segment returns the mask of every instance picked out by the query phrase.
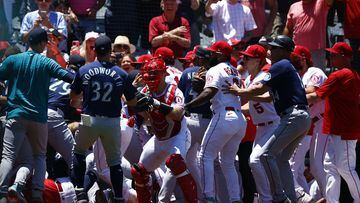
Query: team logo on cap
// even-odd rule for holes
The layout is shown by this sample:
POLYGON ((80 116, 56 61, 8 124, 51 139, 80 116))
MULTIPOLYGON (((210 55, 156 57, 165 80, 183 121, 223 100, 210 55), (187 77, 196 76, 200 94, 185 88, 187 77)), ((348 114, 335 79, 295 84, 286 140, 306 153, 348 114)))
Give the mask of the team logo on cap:
POLYGON ((266 74, 264 77, 263 81, 269 81, 271 78, 271 74, 269 72, 267 73, 266 74))

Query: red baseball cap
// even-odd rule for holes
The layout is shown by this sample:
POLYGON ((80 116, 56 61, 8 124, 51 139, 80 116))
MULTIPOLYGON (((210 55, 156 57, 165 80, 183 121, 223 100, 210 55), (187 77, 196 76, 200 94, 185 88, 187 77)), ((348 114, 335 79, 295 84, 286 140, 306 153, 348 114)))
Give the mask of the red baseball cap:
POLYGON ((157 49, 156 50, 154 54, 154 57, 161 57, 165 60, 166 59, 174 59, 175 56, 173 51, 169 48, 167 47, 160 47, 157 49))
POLYGON ((189 62, 193 61, 195 54, 193 50, 192 50, 188 52, 187 53, 185 56, 185 57, 179 58, 178 57, 179 61, 184 62, 189 62))
POLYGON ((225 41, 218 41, 214 43, 209 47, 206 49, 213 52, 220 52, 225 55, 227 56, 231 56, 232 51, 232 47, 225 41))
POLYGON ((298 55, 306 58, 307 60, 311 61, 312 59, 311 53, 309 49, 308 48, 304 46, 296 45, 294 50, 293 52, 298 55))
POLYGON ((346 43, 344 42, 338 42, 334 44, 332 48, 326 48, 326 51, 328 51, 335 54, 339 54, 344 56, 347 57, 351 58, 353 54, 352 48, 346 43))
POLYGON ((240 53, 240 54, 253 58, 262 58, 262 59, 266 58, 267 53, 265 49, 265 48, 260 45, 252 45, 248 46, 246 50, 241 52, 240 53))
POLYGON ((142 64, 146 63, 152 59, 152 55, 150 54, 146 54, 139 56, 136 62, 132 62, 131 64, 142 64))

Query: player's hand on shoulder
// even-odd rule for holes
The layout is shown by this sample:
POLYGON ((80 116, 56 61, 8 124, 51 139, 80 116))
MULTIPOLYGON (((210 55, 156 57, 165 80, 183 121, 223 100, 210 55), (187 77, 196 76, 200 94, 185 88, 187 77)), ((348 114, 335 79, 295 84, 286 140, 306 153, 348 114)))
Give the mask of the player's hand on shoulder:
POLYGON ((235 83, 231 84, 230 82, 226 81, 224 81, 228 84, 222 86, 222 90, 224 94, 230 94, 239 95, 240 91, 241 93, 241 88, 235 83))

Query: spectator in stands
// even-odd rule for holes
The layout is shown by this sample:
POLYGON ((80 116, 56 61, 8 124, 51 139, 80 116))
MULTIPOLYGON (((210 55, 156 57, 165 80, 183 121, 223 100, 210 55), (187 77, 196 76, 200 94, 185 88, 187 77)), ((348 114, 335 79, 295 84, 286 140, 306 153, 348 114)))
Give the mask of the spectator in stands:
POLYGON ((48 30, 48 40, 46 52, 46 56, 55 60, 58 64, 64 68, 65 68, 67 64, 65 59, 68 59, 68 55, 66 53, 66 55, 59 50, 58 46, 60 42, 61 42, 63 38, 61 34, 56 30, 52 28, 48 30))
POLYGON ((74 27, 79 21, 77 17, 73 11, 71 10, 70 5, 68 2, 68 0, 55 0, 54 2, 53 0, 52 6, 56 12, 59 12, 64 14, 64 17, 67 24, 67 28, 68 34, 66 41, 66 48, 71 48, 71 45, 72 41, 77 40, 82 40, 83 36, 75 31, 74 27))
POLYGON ((345 7, 346 11, 345 10, 344 30, 345 38, 349 39, 350 44, 353 50, 353 62, 354 62, 353 66, 356 67, 360 67, 360 31, 360 1, 345 0, 341 0, 345 3, 345 7))
POLYGON ((126 71, 128 73, 129 73, 135 69, 135 68, 132 64, 137 61, 136 60, 135 57, 130 54, 125 54, 122 58, 119 65, 121 65, 118 67, 120 67, 126 71))
POLYGON ((278 8, 277 16, 275 18, 273 27, 272 32, 272 37, 276 37, 278 35, 282 35, 284 30, 287 19, 287 16, 290 6, 298 0, 277 0, 278 8))
POLYGON ((242 5, 238 0, 225 0, 221 1, 215 0, 208 0, 205 7, 207 17, 208 16, 213 16, 214 35, 215 41, 223 40, 228 41, 233 38, 238 40, 242 40, 247 42, 252 36, 252 31, 257 28, 256 24, 250 9, 246 6, 242 5))
POLYGON ((193 47, 200 44, 199 26, 197 22, 198 18, 199 9, 200 5, 200 0, 181 0, 181 3, 179 4, 178 11, 178 15, 183 17, 187 19, 189 22, 191 30, 191 47, 193 47))
POLYGON ((119 35, 120 36, 117 36, 114 42, 113 47, 113 52, 119 52, 125 54, 132 54, 136 51, 136 47, 132 44, 130 42, 128 37, 127 36, 123 36, 119 35))
POLYGON ((326 29, 327 15, 330 7, 333 3, 334 0, 302 0, 291 5, 288 13, 286 26, 283 34, 293 38, 295 44, 307 47, 310 49, 312 55, 314 66, 325 70, 325 63, 326 33, 326 29))
POLYGON ((161 6, 163 9, 163 14, 152 19, 149 24, 149 41, 153 48, 153 52, 159 47, 164 46, 169 48, 174 51, 175 57, 182 57, 186 49, 190 47, 191 41, 190 29, 189 22, 185 18, 181 17, 176 14, 178 6, 180 2, 179 0, 161 0, 161 6))
POLYGON ((82 40, 85 34, 92 31, 96 31, 96 15, 97 11, 101 9, 104 5, 105 4, 105 0, 85 0, 87 1, 81 0, 68 0, 70 5, 70 7, 73 12, 77 17, 78 19, 78 23, 76 27, 76 32, 81 33, 82 40))
POLYGON ((60 33, 64 36, 67 37, 67 28, 65 19, 62 13, 51 11, 49 10, 52 0, 36 0, 36 3, 38 7, 38 10, 33 11, 26 14, 22 22, 21 27, 20 33, 21 33, 23 41, 25 41, 26 42, 30 31, 36 28, 41 27, 46 30, 50 29, 51 28, 57 29, 59 33, 60 33))
POLYGON ((258 0, 254 1, 250 0, 242 0, 242 3, 250 8, 251 11, 255 21, 257 27, 252 33, 252 37, 248 43, 249 45, 252 44, 257 44, 260 38, 265 35, 269 35, 271 34, 278 8, 278 5, 277 0, 258 0), (265 6, 267 4, 270 11, 269 15, 267 16, 266 17, 265 6))
POLYGON ((96 57, 95 50, 95 41, 99 36, 99 34, 95 32, 89 32, 85 34, 85 39, 80 47, 73 46, 70 53, 71 55, 78 52, 83 57, 86 59, 86 64, 94 61, 96 57))

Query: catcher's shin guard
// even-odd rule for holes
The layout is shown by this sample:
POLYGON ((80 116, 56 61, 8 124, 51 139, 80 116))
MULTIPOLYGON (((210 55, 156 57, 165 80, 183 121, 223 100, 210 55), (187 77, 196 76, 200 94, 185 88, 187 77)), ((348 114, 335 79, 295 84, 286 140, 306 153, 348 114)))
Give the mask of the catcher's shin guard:
POLYGON ((140 164, 134 164, 132 168, 131 169, 131 173, 135 181, 135 189, 137 193, 137 195, 138 203, 151 203, 151 178, 149 174, 143 166, 139 163, 140 164))
POLYGON ((197 190, 196 183, 192 176, 187 169, 184 159, 182 158, 180 154, 173 154, 169 156, 169 157, 166 161, 166 165, 176 177, 177 181, 181 188, 184 194, 186 201, 190 203, 197 203, 197 190))

